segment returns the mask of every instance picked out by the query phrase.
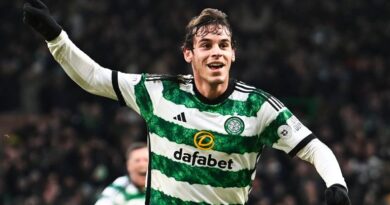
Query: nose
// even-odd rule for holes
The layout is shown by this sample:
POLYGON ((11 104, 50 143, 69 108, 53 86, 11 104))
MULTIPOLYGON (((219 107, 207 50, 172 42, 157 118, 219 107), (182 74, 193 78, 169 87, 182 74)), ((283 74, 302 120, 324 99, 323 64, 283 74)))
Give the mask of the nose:
POLYGON ((221 57, 222 55, 220 47, 218 45, 214 45, 212 49, 211 50, 211 56, 217 58, 221 57))

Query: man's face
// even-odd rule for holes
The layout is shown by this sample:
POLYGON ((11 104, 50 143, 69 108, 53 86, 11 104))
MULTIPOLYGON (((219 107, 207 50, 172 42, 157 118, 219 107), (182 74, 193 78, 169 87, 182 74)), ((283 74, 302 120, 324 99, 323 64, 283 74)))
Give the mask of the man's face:
POLYGON ((148 149, 145 147, 138 149, 134 150, 130 153, 131 155, 127 162, 127 169, 129 173, 131 181, 137 186, 140 187, 144 187, 145 185, 146 175, 148 168, 148 149))
POLYGON ((212 86, 214 86, 228 82, 231 64, 235 59, 235 52, 233 48, 232 49, 231 35, 229 31, 226 27, 213 25, 211 25, 200 28, 194 36, 193 46, 193 50, 185 49, 183 52, 185 60, 192 65, 195 81, 201 83, 206 83, 212 86))

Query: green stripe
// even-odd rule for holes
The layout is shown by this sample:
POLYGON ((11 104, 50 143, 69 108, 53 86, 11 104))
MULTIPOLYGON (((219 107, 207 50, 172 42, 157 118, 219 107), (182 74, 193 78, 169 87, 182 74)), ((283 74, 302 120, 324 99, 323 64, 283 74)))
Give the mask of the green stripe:
POLYGON ((145 85, 145 75, 142 75, 142 78, 140 82, 134 87, 135 91, 136 101, 137 104, 140 109, 141 116, 143 116, 146 121, 152 116, 153 112, 153 107, 151 99, 145 85))
POLYGON ((235 100, 227 99, 223 102, 223 106, 220 104, 214 105, 210 105, 202 103, 193 95, 180 89, 178 84, 171 81, 163 81, 163 97, 167 100, 172 102, 176 104, 183 105, 188 108, 197 108, 200 112, 204 112, 217 113, 223 115, 233 115, 237 114, 241 116, 245 116, 250 117, 256 116, 257 112, 266 100, 263 96, 255 92, 250 93, 246 101, 239 101, 235 100))
POLYGON ((180 199, 175 197, 169 196, 165 194, 164 193, 154 189, 151 189, 151 204, 166 205, 209 205, 206 203, 199 203, 188 201, 184 201, 180 199))
POLYGON ((139 194, 130 195, 126 194, 126 201, 129 201, 135 199, 145 199, 145 193, 137 193, 139 194))
POLYGON ((281 125, 286 124, 286 122, 293 114, 287 109, 282 112, 279 113, 276 119, 269 124, 263 131, 260 135, 260 142, 265 145, 272 146, 279 138, 277 131, 277 130, 281 125))
POLYGON ((126 192, 126 188, 125 187, 113 184, 109 185, 109 187, 114 189, 121 193, 125 197, 126 201, 129 201, 133 199, 144 198, 145 198, 145 193, 138 192, 133 194, 126 192))
MULTIPOLYGON (((164 193, 154 189, 151 189, 151 204, 166 205, 209 205, 208 203, 202 202, 198 202, 185 201, 175 197, 169 196, 165 194, 164 193)), ((229 204, 232 205, 240 205, 238 204, 229 204)))
MULTIPOLYGON (((159 136, 167 139, 172 142, 179 144, 183 144, 195 147, 193 139, 194 135, 200 130, 193 129, 189 129, 171 122, 166 121, 159 117, 154 115, 149 122, 149 131, 159 136)), ((251 152, 255 152, 257 153, 260 149, 260 145, 257 136, 253 136, 247 137, 232 135, 226 135, 210 131, 207 131, 214 135, 214 145, 213 150, 224 152, 229 154, 234 153, 241 154, 251 152)))
POLYGON ((198 184, 209 185, 215 187, 221 187, 225 188, 234 187, 245 187, 250 185, 251 179, 251 175, 254 170, 245 169, 237 171, 225 171, 218 168, 210 167, 198 167, 189 165, 171 160, 164 156, 159 155, 152 153, 152 169, 158 169, 164 174, 169 177, 173 177, 177 181, 182 181, 187 182, 191 184, 198 184))

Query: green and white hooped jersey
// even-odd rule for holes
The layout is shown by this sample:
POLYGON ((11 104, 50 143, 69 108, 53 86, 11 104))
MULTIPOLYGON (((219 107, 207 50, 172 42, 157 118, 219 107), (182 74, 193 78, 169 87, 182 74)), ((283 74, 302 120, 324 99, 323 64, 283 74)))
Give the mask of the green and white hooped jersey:
POLYGON ((143 74, 126 74, 113 71, 112 82, 119 101, 132 108, 144 118, 148 126, 150 153, 150 163, 148 177, 148 192, 146 201, 152 204, 165 205, 182 204, 245 204, 251 187, 251 183, 255 176, 256 164, 264 146, 269 146, 285 152, 293 156, 313 138, 311 132, 277 99, 261 90, 238 81, 231 80, 228 89, 220 98, 210 101, 202 97, 195 88, 192 76, 167 76, 143 74))
POLYGON ((133 184, 131 182, 128 176, 122 176, 116 179, 115 179, 113 183, 106 187, 103 191, 101 195, 95 204, 96 205, 144 205, 145 203, 145 192, 144 192, 139 189, 133 184))

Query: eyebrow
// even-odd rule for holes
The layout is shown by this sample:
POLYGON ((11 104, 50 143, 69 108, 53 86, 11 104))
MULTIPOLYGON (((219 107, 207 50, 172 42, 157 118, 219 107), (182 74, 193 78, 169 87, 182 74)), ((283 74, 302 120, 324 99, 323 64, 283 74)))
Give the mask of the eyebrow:
MULTIPOLYGON (((199 40, 198 43, 207 42, 211 42, 212 40, 207 38, 203 38, 199 40)), ((221 40, 219 41, 224 43, 227 42, 229 42, 230 44, 230 40, 228 39, 223 39, 221 40)))

